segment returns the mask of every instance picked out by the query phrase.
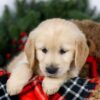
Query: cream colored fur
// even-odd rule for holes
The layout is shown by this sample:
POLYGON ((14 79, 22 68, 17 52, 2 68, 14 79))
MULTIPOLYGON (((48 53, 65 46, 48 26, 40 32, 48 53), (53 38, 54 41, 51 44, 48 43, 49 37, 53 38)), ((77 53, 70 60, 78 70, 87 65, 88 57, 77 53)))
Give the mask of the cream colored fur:
POLYGON ((64 82, 73 77, 76 77, 79 73, 81 69, 85 62, 89 52, 86 39, 84 35, 75 24, 70 21, 64 20, 65 19, 53 18, 55 19, 50 19, 43 22, 29 34, 29 37, 27 42, 25 46, 25 50, 21 53, 15 58, 12 61, 8 66, 8 70, 11 71, 11 75, 8 81, 7 82, 7 90, 10 95, 14 95, 19 93, 22 89, 28 82, 30 78, 31 78, 33 73, 37 73, 37 74, 45 76, 42 85, 44 92, 49 95, 53 94, 58 91, 60 87, 64 82), (58 68, 58 72, 56 74, 52 75, 46 72, 46 67, 52 64, 53 64, 58 68), (67 52, 60 54, 60 50, 63 49, 67 52), (45 48, 47 49, 47 53, 45 53, 41 50, 44 48, 45 48))

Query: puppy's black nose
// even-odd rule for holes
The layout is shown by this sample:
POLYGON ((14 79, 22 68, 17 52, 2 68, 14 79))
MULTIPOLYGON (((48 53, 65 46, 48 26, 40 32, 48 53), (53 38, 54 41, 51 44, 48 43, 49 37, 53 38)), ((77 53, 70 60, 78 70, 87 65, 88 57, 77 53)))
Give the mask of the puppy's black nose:
POLYGON ((58 68, 51 65, 52 66, 47 67, 46 70, 49 74, 55 74, 58 70, 58 68))

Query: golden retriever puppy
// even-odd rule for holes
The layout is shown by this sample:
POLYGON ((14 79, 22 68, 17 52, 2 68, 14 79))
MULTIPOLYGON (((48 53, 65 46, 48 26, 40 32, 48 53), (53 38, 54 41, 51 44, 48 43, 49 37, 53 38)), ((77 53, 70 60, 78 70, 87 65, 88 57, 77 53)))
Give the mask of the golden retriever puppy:
POLYGON ((7 90, 10 95, 14 95, 19 93, 28 82, 31 77, 32 77, 33 73, 38 73, 36 74, 45 76, 44 81, 43 79, 42 85, 44 92, 48 95, 50 95, 56 93, 59 89, 62 84, 70 78, 78 76, 79 73, 81 69, 85 62, 89 52, 86 39, 83 33, 79 29, 73 22, 62 19, 56 18, 52 19, 50 19, 43 22, 29 34, 29 37, 25 46, 25 47, 24 51, 17 56, 8 66, 8 68, 12 68, 12 66, 16 66, 11 70, 11 75, 8 81, 7 82, 7 90))

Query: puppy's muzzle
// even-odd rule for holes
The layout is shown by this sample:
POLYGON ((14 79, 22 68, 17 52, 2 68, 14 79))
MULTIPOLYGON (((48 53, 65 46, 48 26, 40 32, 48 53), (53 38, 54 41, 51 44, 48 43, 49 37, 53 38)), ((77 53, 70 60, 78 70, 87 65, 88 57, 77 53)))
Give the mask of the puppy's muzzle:
POLYGON ((50 74, 56 74, 58 70, 58 68, 53 65, 49 65, 51 66, 46 67, 46 72, 50 74))

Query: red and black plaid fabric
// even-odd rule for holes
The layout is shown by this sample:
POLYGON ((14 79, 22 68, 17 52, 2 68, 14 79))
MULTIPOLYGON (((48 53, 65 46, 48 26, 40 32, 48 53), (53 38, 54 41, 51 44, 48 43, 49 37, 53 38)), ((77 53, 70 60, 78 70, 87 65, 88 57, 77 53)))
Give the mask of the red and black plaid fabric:
POLYGON ((65 100, 86 100, 92 92, 92 90, 94 90, 96 86, 96 83, 91 83, 89 80, 78 77, 74 77, 76 78, 73 78, 63 84, 59 91, 60 95, 61 93, 63 97, 67 99, 65 100))
POLYGON ((30 81, 28 85, 26 85, 20 94, 15 96, 9 96, 6 90, 6 83, 8 79, 9 74, 5 71, 0 71, 0 100, 85 100, 89 99, 89 98, 92 94, 92 90, 96 89, 97 86, 100 85, 100 78, 96 78, 98 77, 97 66, 97 62, 100 62, 100 58, 95 58, 91 56, 89 56, 87 60, 87 62, 91 64, 91 71, 92 79, 85 79, 78 77, 73 78, 67 81, 62 85, 60 89, 56 94, 48 96, 43 92, 41 84, 42 84, 43 77, 38 76, 34 77, 35 78, 30 81))
MULTIPOLYGON (((55 95, 48 96, 43 92, 41 84, 42 84, 43 77, 37 76, 33 78, 35 79, 31 79, 33 80, 26 86, 24 88, 20 94, 15 96, 9 96, 6 90, 6 82, 8 78, 8 74, 3 74, 0 77, 0 100, 85 100, 92 94, 92 90, 94 90, 99 83, 100 85, 100 79, 96 79, 94 82, 94 79, 90 80, 89 79, 85 79, 78 77, 73 78, 67 81, 63 84, 58 92, 59 93, 53 94, 55 95)), ((3 73, 3 71, 0 72, 1 74, 1 72, 3 73)))

